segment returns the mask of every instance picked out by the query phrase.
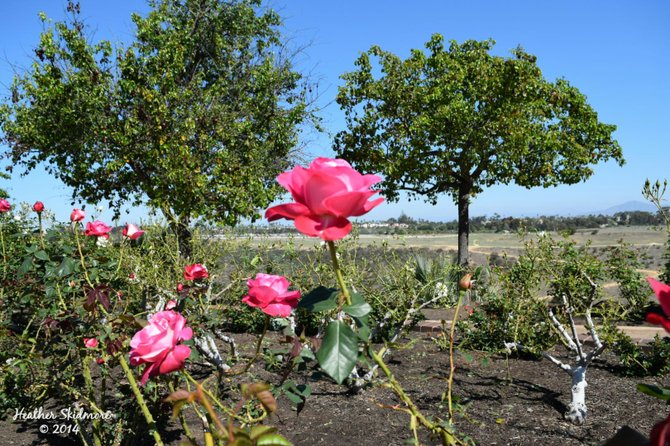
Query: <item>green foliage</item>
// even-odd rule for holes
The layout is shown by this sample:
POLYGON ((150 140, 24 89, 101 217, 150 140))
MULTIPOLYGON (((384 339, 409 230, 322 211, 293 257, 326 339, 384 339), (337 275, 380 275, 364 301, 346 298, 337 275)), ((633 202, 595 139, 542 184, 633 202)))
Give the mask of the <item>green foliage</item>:
POLYGON ((632 338, 620 330, 615 328, 607 331, 603 337, 604 340, 610 344, 619 361, 620 371, 624 376, 634 376, 638 377, 653 376, 663 376, 670 372, 670 343, 667 338, 663 338, 656 336, 652 342, 645 346, 640 345, 631 339, 632 338))
MULTIPOLYGON (((550 82, 544 78, 534 56, 518 47, 509 58, 491 55, 494 41, 469 41, 459 44, 453 40, 447 48, 442 36, 435 33, 426 45, 427 53, 414 49, 405 61, 375 45, 355 61, 356 70, 342 75, 345 85, 339 88, 337 101, 345 113, 347 129, 337 134, 334 146, 335 152, 363 171, 383 173, 382 193, 390 199, 398 199, 400 191, 408 191, 411 195, 435 203, 439 194, 449 193, 459 205, 460 234, 467 234, 469 199, 491 185, 515 183, 527 187, 577 183, 593 175, 592 165, 612 158, 623 164, 621 148, 612 137, 615 126, 602 123, 581 92, 563 79, 550 82)), ((459 264, 463 259, 459 243, 459 264)))
POLYGON ((497 352, 504 350, 504 342, 516 342, 524 345, 524 352, 536 357, 556 344, 557 338, 547 319, 547 300, 539 297, 544 273, 543 266, 540 260, 540 253, 535 250, 535 246, 528 244, 524 253, 511 267, 506 269, 498 268, 494 270, 491 284, 484 290, 479 292, 483 295, 480 305, 474 308, 472 314, 457 325, 462 336, 461 348, 497 352))
POLYGON ((69 4, 71 20, 47 25, 35 50, 36 59, 31 68, 14 79, 11 97, 0 106, 0 122, 11 160, 28 171, 44 161, 48 171, 73 188, 73 194, 93 203, 106 199, 117 211, 123 202, 147 200, 148 204, 163 211, 170 223, 183 230, 195 217, 232 225, 241 217, 257 217, 257 209, 267 206, 280 190, 273 179, 287 167, 298 141, 299 126, 310 118, 300 74, 293 70, 282 43, 280 17, 272 9, 260 8, 260 0, 205 1, 151 0, 152 9, 145 18, 134 13, 135 40, 128 45, 114 48, 108 40, 90 44, 77 5, 69 4))

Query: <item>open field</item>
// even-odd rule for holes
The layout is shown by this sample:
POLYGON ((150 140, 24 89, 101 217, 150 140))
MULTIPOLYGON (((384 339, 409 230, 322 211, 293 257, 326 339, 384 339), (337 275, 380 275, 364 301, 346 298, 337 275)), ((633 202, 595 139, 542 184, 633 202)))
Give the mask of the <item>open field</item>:
MULTIPOLYGON (((584 229, 578 230, 570 238, 581 244, 591 240, 593 247, 603 247, 615 245, 621 240, 635 246, 662 246, 667 238, 665 232, 656 228, 645 226, 637 226, 635 227, 616 227, 597 229, 584 229)), ((392 247, 447 249, 457 249, 457 233, 451 233, 447 234, 415 235, 374 235, 364 234, 358 236, 359 243, 364 246, 386 242, 392 247)), ((515 233, 471 233, 470 238, 470 245, 472 249, 485 251, 504 250, 508 248, 517 249, 523 246, 523 239, 515 233)), ((259 240, 286 241, 291 240, 299 247, 309 247, 319 243, 320 239, 307 237, 300 235, 272 235, 260 237, 248 236, 259 240)), ((537 237, 538 233, 529 233, 526 237, 527 239, 537 237)), ((559 238, 560 234, 550 231, 549 235, 559 238)))
MULTIPOLYGON (((636 249, 644 256, 645 269, 641 272, 655 276, 663 262, 664 246, 667 236, 665 231, 655 227, 643 226, 631 226, 627 227, 613 227, 597 229, 579 229, 570 238, 582 246, 590 241, 593 248, 600 249, 617 245, 622 241, 636 249)), ((418 235, 377 235, 363 234, 357 236, 357 245, 373 247, 385 244, 392 248, 415 250, 453 251, 455 255, 457 248, 457 234, 452 233, 444 234, 418 235)), ((470 238, 470 251, 472 260, 477 264, 487 263, 490 254, 507 255, 512 258, 518 256, 526 240, 537 238, 540 233, 529 233, 523 238, 515 233, 471 233, 470 238)), ((301 235, 283 234, 258 236, 259 235, 237 236, 237 240, 250 240, 252 244, 274 244, 278 247, 289 242, 299 249, 307 249, 321 243, 320 239, 306 237, 301 235)), ((553 232, 547 232, 556 239, 560 239, 563 235, 553 232)))

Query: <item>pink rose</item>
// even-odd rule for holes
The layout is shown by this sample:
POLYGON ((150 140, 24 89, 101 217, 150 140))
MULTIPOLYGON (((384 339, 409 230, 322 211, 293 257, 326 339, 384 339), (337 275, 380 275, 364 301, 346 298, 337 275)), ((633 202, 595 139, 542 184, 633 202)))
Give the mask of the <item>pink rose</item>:
POLYGON ((670 286, 667 285, 650 277, 646 277, 658 299, 665 316, 655 313, 648 313, 645 320, 653 324, 662 325, 667 332, 670 332, 670 319, 667 318, 670 316, 670 286))
POLYGON ((297 307, 301 295, 300 291, 287 291, 290 284, 285 277, 281 276, 258 273, 255 279, 250 279, 246 282, 249 288, 248 294, 241 301, 252 307, 258 308, 269 316, 278 317, 288 317, 291 313, 293 309, 297 307))
POLYGON ((201 264, 192 264, 185 266, 184 272, 184 279, 188 281, 194 281, 192 280, 207 278, 209 275, 207 270, 205 266, 201 264))
POLYGON ((98 344, 98 340, 95 338, 84 338, 84 345, 88 348, 97 348, 98 344))
POLYGON ((5 199, 0 199, 0 212, 3 213, 8 212, 11 208, 10 202, 5 199))
POLYGON ((86 215, 84 211, 80 209, 74 208, 70 216, 71 223, 72 222, 79 222, 84 220, 86 215))
POLYGON ((165 306, 166 311, 167 310, 171 310, 173 309, 177 306, 177 302, 174 300, 169 300, 165 306))
POLYGON ((90 236, 104 237, 105 239, 109 239, 109 233, 112 228, 108 226, 104 223, 96 220, 96 221, 87 223, 86 228, 83 235, 90 236))
POLYGON ((269 208, 265 215, 269 222, 283 218, 293 220, 298 231, 309 236, 317 236, 328 241, 340 240, 352 231, 352 226, 347 217, 364 215, 382 202, 383 198, 368 201, 377 191, 369 190, 371 186, 382 180, 377 175, 363 175, 353 169, 349 163, 340 159, 316 158, 307 169, 297 165, 292 171, 281 173, 276 180, 291 193, 294 203, 282 204, 269 208))
POLYGON ((192 329, 185 326, 185 317, 174 311, 169 310, 156 313, 150 319, 148 325, 134 335, 131 341, 130 361, 131 365, 136 366, 143 364, 147 364, 141 379, 142 386, 151 377, 172 372, 181 369, 191 352, 189 347, 184 345, 178 345, 178 342, 191 339, 193 335, 192 329))
POLYGON ((133 224, 127 224, 125 228, 124 228, 122 232, 123 236, 128 238, 132 240, 136 240, 137 239, 144 234, 144 231, 140 230, 139 227, 133 224))
POLYGON ((44 208, 44 204, 40 201, 36 201, 33 206, 32 209, 38 214, 43 212, 44 208))

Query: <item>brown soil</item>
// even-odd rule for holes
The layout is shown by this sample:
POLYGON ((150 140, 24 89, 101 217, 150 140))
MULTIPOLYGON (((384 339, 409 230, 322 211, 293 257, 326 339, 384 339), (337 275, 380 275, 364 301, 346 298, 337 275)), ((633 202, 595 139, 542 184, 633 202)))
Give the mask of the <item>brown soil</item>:
MULTIPOLYGON (((653 424, 666 416, 668 409, 664 403, 638 392, 635 387, 638 382, 668 384, 667 378, 624 378, 616 370, 614 358, 607 352, 592 364, 587 374, 588 387, 587 391, 588 419, 584 425, 576 426, 563 421, 562 414, 570 400, 570 378, 547 360, 529 360, 474 353, 458 354, 454 394, 462 409, 456 420, 456 431, 482 445, 597 445, 610 438, 623 426, 627 425, 647 436, 653 424)), ((355 394, 325 378, 314 380, 312 369, 290 375, 297 384, 308 383, 314 390, 299 415, 286 397, 280 397, 278 411, 269 422, 297 446, 317 445, 386 446, 411 444, 410 420, 408 414, 392 408, 400 408, 398 400, 389 389, 378 385, 355 394)), ((432 338, 413 333, 407 348, 394 351, 388 361, 393 372, 422 411, 433 417, 446 417, 446 405, 441 402, 441 395, 446 386, 449 362, 448 355, 438 350, 432 338)), ((5 445, 78 445, 74 434, 68 438, 52 434, 43 435, 39 433, 40 422, 15 422, 10 418, 0 424, 0 444, 5 445)), ((277 384, 280 374, 267 372, 259 362, 252 370, 256 378, 277 384)), ((172 425, 163 429, 169 444, 175 446, 180 443, 177 426, 172 425)), ((249 335, 233 335, 248 355, 253 348, 254 337, 249 335)), ((439 444, 424 432, 419 435, 423 445, 439 444)), ((137 445, 152 444, 149 438, 136 440, 137 445)))

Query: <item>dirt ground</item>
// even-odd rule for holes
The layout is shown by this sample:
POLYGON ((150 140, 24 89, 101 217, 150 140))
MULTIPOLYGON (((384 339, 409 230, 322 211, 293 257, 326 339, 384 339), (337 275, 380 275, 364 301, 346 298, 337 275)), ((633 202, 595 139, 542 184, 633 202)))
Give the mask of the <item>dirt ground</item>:
MULTIPOLYGON (((562 414, 570 400, 570 378, 547 360, 527 360, 480 353, 458 354, 454 394, 460 408, 456 423, 457 432, 480 445, 597 445, 612 437, 622 426, 626 425, 647 436, 654 423, 665 417, 669 408, 663 403, 635 390, 637 382, 668 384, 668 379, 648 379, 625 378, 616 370, 614 358, 607 352, 589 368, 587 393, 588 419, 581 427, 563 421, 562 414)), ((412 438, 408 414, 392 409, 400 403, 389 389, 379 386, 353 393, 327 379, 313 380, 314 368, 290 375, 296 384, 307 383, 312 387, 312 393, 299 415, 285 395, 278 399, 279 409, 269 422, 297 446, 327 445, 376 446, 406 445, 412 438)), ((406 348, 394 350, 388 362, 392 370, 415 402, 428 416, 445 418, 447 410, 440 397, 446 386, 449 362, 447 354, 437 349, 434 341, 428 336, 413 333, 410 339, 403 340, 406 348)), ((0 423, 1 445, 51 445, 64 446, 79 444, 74 435, 39 434, 42 421, 15 422, 10 418, 0 423)), ((266 371, 261 361, 252 370, 255 378, 278 384, 281 373, 266 371)), ((164 438, 172 446, 180 444, 179 430, 175 424, 163 425, 164 438)), ((255 340, 254 335, 233 335, 249 356, 255 340)), ((424 432, 419 436, 423 445, 430 445, 439 443, 424 432)), ((153 444, 149 438, 137 438, 132 444, 141 445, 153 444)), ((276 347, 279 336, 271 336, 266 346, 276 347)), ((195 365, 193 373, 200 374, 204 370, 195 365)))

